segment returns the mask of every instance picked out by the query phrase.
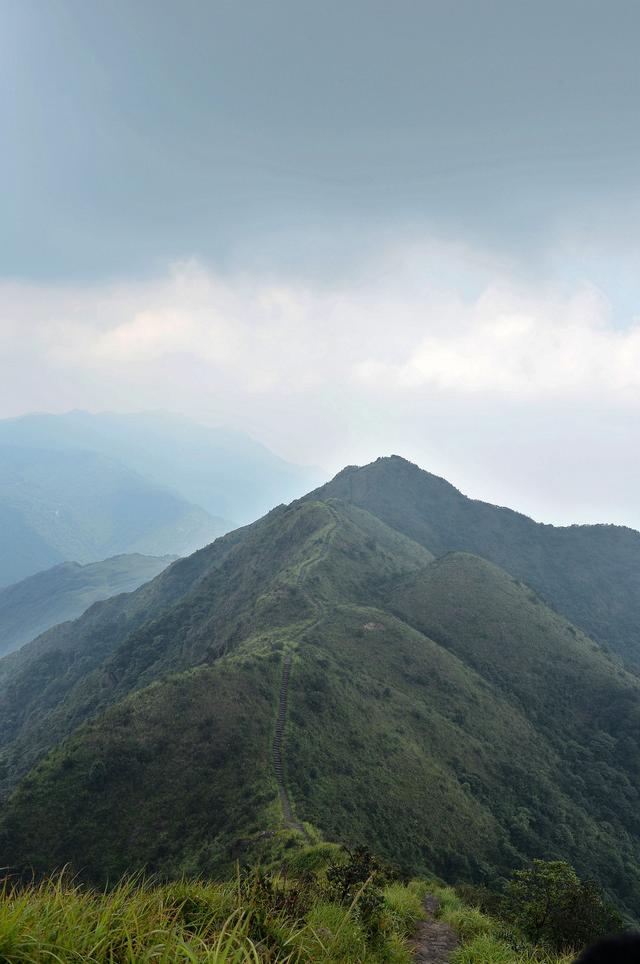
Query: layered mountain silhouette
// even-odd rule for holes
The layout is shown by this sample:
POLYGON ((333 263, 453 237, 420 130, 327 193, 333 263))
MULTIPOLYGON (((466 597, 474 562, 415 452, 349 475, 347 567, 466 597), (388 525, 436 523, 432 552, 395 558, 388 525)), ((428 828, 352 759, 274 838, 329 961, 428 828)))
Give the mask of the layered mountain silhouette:
POLYGON ((94 563, 82 565, 74 562, 63 563, 34 575, 0 591, 0 656, 12 651, 54 626, 77 618, 93 603, 121 593, 131 592, 157 575, 174 560, 173 556, 158 557, 132 554, 118 556, 94 563))
POLYGON ((51 630, 0 661, 0 865, 41 873, 66 864, 96 883, 141 866, 159 874, 223 871, 260 854, 265 839, 294 843, 300 825, 329 839, 365 843, 407 870, 491 883, 530 857, 566 858, 634 913, 640 911, 640 679, 620 661, 638 662, 638 645, 633 633, 634 593, 640 577, 640 535, 620 527, 541 527, 517 513, 465 499, 455 488, 395 456, 341 472, 330 484, 179 561, 133 593, 94 604, 80 619, 51 630))
POLYGON ((0 458, 5 447, 64 453, 90 452, 120 464, 157 486, 170 490, 188 502, 201 507, 217 519, 232 520, 236 525, 253 521, 278 503, 292 500, 327 477, 319 470, 286 462, 261 444, 240 431, 206 426, 185 417, 165 412, 126 414, 73 411, 63 414, 32 414, 13 419, 0 420, 0 458))
POLYGON ((187 554, 208 543, 227 529, 228 525, 169 489, 149 480, 116 461, 94 452, 78 450, 60 451, 0 445, 0 524, 2 528, 0 547, 0 587, 13 584, 37 572, 67 561, 74 561, 82 564, 99 561, 118 554, 137 553, 150 555, 187 554))

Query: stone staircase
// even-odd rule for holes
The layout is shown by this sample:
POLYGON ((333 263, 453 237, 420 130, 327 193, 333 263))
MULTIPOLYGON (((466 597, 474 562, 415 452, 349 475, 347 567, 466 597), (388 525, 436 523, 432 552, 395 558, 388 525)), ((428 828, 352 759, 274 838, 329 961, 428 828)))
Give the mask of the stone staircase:
POLYGON ((304 827, 295 817, 286 785, 284 775, 283 748, 283 738, 287 715, 289 682, 292 662, 292 654, 285 655, 279 697, 278 712, 273 743, 273 759, 280 801, 285 825, 300 832, 310 841, 310 837, 304 827))

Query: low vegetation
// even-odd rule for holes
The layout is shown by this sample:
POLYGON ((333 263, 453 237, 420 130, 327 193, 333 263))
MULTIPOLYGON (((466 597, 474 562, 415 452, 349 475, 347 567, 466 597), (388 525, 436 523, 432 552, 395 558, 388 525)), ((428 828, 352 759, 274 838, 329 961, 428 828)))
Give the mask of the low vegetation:
POLYGON ((394 870, 363 848, 351 850, 323 842, 297 849, 268 867, 239 870, 225 883, 190 877, 168 882, 133 876, 101 891, 80 885, 65 872, 36 884, 8 878, 0 886, 0 960, 17 964, 73 964, 141 964, 145 962, 212 962, 216 964, 324 964, 409 964, 413 959, 417 924, 425 914, 425 896, 436 897, 438 915, 460 938, 449 964, 571 964, 580 948, 600 936, 622 929, 623 922, 589 882, 581 882, 571 867, 558 861, 535 861, 530 868, 516 872, 501 894, 465 884, 455 889, 436 879, 400 881, 394 870))
POLYGON ((462 886, 455 888, 431 881, 427 888, 438 900, 440 918, 451 926, 462 942, 451 960, 451 964, 570 964, 586 945, 606 935, 622 931, 625 927, 623 919, 602 897, 593 882, 581 880, 566 862, 535 860, 530 867, 515 872, 501 894, 479 887, 462 886))
POLYGON ((576 525, 557 527, 536 522, 516 511, 467 498, 452 485, 397 456, 391 456, 362 467, 350 466, 308 497, 315 499, 339 498, 366 510, 440 557, 449 552, 468 552, 493 562, 535 590, 546 603, 596 640, 603 643, 637 669, 640 665, 637 631, 640 614, 639 572, 640 558, 640 533, 630 528, 612 525, 576 525))
POLYGON ((108 891, 89 890, 60 876, 37 885, 20 886, 7 881, 0 893, 0 960, 20 964, 47 962, 94 964, 140 964, 144 962, 214 962, 218 964, 244 964, 251 961, 275 964, 359 962, 406 964, 411 960, 409 938, 422 911, 423 884, 393 882, 381 864, 363 851, 335 856, 335 848, 317 848, 271 874, 255 869, 223 884, 189 879, 165 884, 139 878, 127 878, 108 891), (328 853, 332 860, 323 868, 310 872, 305 865, 322 863, 328 853))

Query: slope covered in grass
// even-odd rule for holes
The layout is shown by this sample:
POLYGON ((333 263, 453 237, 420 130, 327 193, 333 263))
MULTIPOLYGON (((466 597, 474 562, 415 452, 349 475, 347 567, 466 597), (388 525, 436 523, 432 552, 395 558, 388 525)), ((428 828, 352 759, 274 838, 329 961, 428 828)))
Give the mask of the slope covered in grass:
MULTIPOLYGON (((34 764, 50 745, 66 740, 23 780, 4 805, 2 860, 47 871, 68 861, 98 881, 122 872, 131 858, 165 874, 229 869, 234 855, 250 856, 256 843, 284 830, 270 757, 284 651, 293 652, 285 743, 285 776, 297 815, 330 839, 364 842, 411 873, 434 870, 445 876, 492 881, 531 856, 565 856, 631 908, 640 906, 640 842, 636 803, 640 773, 627 754, 637 738, 638 683, 586 637, 497 567, 464 553, 433 561, 423 549, 361 510, 344 504, 305 502, 274 512, 230 542, 229 536, 191 562, 193 586, 160 614, 139 624, 53 704, 44 721, 32 712, 23 719, 4 752, 9 780, 14 781, 29 754, 34 764)), ((183 562, 159 577, 171 583, 183 562)))
POLYGON ((190 558, 179 562, 135 593, 95 605, 77 623, 59 627, 0 662, 0 786, 9 787, 49 748, 72 732, 79 723, 105 709, 133 691, 165 675, 213 661, 254 634, 286 628, 294 635, 316 617, 320 599, 347 599, 360 592, 365 597, 380 580, 425 565, 431 554, 361 511, 349 506, 335 507, 322 503, 306 503, 273 511, 260 522, 223 538, 190 558))
POLYGON ((394 455, 362 467, 352 466, 340 472, 336 478, 308 496, 313 499, 339 498, 365 509, 439 556, 451 551, 466 551, 490 560, 535 589, 550 606, 558 611, 593 638, 609 646, 636 667, 640 667, 640 533, 625 527, 610 525, 578 525, 563 527, 540 524, 517 512, 467 498, 451 484, 394 455))
MULTIPOLYGON (((0 659, 0 787, 9 785, 37 759, 92 711, 89 701, 88 681, 115 649, 125 641, 134 630, 170 608, 191 592, 210 571, 221 565, 243 536, 243 530, 236 530, 197 553, 175 563, 150 582, 130 594, 123 594, 93 605, 77 620, 53 628, 19 650, 0 659), (65 718, 67 700, 71 703, 70 718, 64 726, 51 717, 65 718)), ((106 706, 110 704, 108 693, 111 678, 102 672, 97 678, 102 681, 106 706)))
POLYGON ((581 948, 564 952, 533 944, 512 926, 483 912, 477 907, 462 900, 454 888, 442 886, 441 882, 429 881, 427 885, 430 894, 437 902, 439 919, 449 925, 459 937, 460 945, 451 957, 451 964, 572 964, 581 948))
POLYGON ((139 867, 168 876, 225 870, 231 872, 238 840, 278 826, 275 784, 270 757, 273 700, 278 686, 279 660, 238 657, 220 661, 215 668, 200 668, 153 685, 118 703, 95 721, 85 724, 72 739, 58 748, 23 780, 11 801, 2 830, 0 847, 5 865, 44 872, 70 864, 83 878, 104 883, 139 867))
POLYGON ((3 803, 0 862, 48 871, 68 861, 99 882, 123 871, 131 858, 162 874, 230 869, 233 860, 284 848, 292 838, 279 809, 271 752, 284 652, 293 653, 284 744, 285 777, 297 816, 329 839, 364 842, 411 873, 434 870, 446 877, 492 881, 531 856, 566 857, 633 911, 640 907, 637 726, 640 685, 587 638, 499 568, 464 553, 434 561, 425 549, 360 508, 332 500, 298 502, 182 561, 133 595, 95 606, 56 647, 56 636, 46 636, 0 677, 6 735, 2 757, 8 792, 26 769, 35 766, 3 803), (28 713, 22 709, 32 674, 56 658, 61 661, 43 697, 32 687, 28 713))
MULTIPOLYGON (((300 671, 293 675, 290 741, 291 779, 300 814, 337 839, 363 839, 381 853, 397 859, 412 872, 425 873, 430 867, 448 878, 494 880, 529 856, 564 856, 628 904, 638 907, 640 835, 636 804, 640 775, 637 745, 639 682, 613 665, 585 637, 575 639, 565 622, 540 604, 539 623, 528 626, 528 591, 518 587, 508 606, 502 605, 501 592, 513 581, 490 566, 491 579, 481 599, 498 615, 493 624, 466 594, 466 580, 452 608, 460 615, 448 638, 460 640, 460 652, 414 628, 415 616, 400 619, 383 608, 337 607, 307 637, 300 651, 300 671), (508 683, 527 669, 528 651, 542 641, 551 653, 560 653, 570 640, 574 645, 536 678, 534 666, 521 686, 508 683), (497 656, 465 657, 464 643, 484 636, 497 656)), ((535 656, 540 670, 545 654, 535 656)))

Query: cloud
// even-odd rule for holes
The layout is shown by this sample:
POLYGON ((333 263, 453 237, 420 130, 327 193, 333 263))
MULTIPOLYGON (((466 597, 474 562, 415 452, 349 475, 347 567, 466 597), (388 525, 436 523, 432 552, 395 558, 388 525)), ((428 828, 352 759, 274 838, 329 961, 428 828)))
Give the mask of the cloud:
MULTIPOLYGON (((379 271, 385 281, 365 275, 348 287, 312 286, 281 279, 217 276, 197 263, 175 264, 164 278, 126 285, 81 287, 0 285, 0 351, 5 355, 37 356, 70 376, 90 370, 97 380, 119 367, 124 377, 143 366, 147 380, 156 367, 174 359, 176 380, 188 375, 189 364, 209 370, 214 394, 216 379, 252 394, 293 394, 337 383, 359 395, 387 390, 408 395, 426 389, 466 398, 471 395, 538 400, 597 397, 636 403, 640 400, 640 323, 617 328, 604 293, 584 282, 569 290, 532 291, 489 273, 485 279, 476 278, 474 292, 463 298, 457 290, 467 264, 452 265, 452 251, 446 251, 449 289, 441 283, 443 253, 430 247, 421 263, 413 251, 402 266, 394 256, 392 272, 379 271)), ((29 408, 29 378, 25 378, 23 406, 29 408)))
POLYGON ((431 312, 445 314, 448 320, 446 330, 433 331, 426 313, 424 335, 400 363, 390 364, 380 358, 370 357, 356 365, 356 373, 364 385, 386 385, 396 390, 409 392, 425 387, 462 396, 480 395, 543 401, 597 397, 634 403, 640 402, 640 325, 637 321, 622 331, 612 324, 610 307, 602 293, 590 285, 564 296, 539 296, 521 293, 503 284, 490 284, 477 300, 464 304, 431 306, 431 312))
POLYGON ((333 467, 396 450, 466 486, 474 494, 520 506, 545 519, 612 518, 640 523, 635 504, 640 475, 640 458, 632 457, 640 405, 640 324, 631 317, 622 325, 604 290, 584 278, 568 283, 528 284, 505 264, 468 247, 431 241, 383 253, 347 283, 322 284, 260 274, 221 274, 195 262, 177 263, 159 278, 110 284, 75 285, 0 283, 0 416, 38 409, 57 411, 75 407, 118 410, 167 409, 247 429, 287 457, 333 467))

